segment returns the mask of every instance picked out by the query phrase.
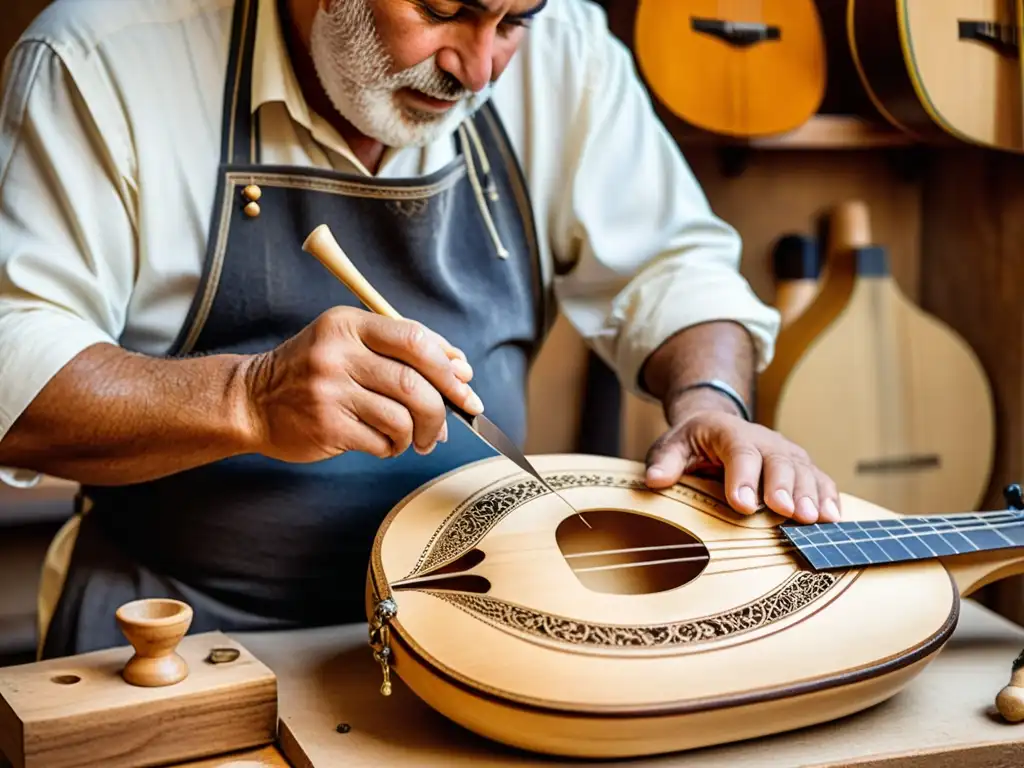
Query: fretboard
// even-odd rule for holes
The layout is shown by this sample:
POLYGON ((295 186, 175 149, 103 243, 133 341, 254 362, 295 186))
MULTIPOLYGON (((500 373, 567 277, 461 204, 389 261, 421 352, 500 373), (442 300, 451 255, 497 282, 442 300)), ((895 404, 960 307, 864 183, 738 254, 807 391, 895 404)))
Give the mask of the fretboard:
POLYGON ((1024 547, 1024 511, 1008 509, 1001 511, 943 516, 908 517, 890 520, 860 521, 804 525, 788 524, 781 527, 782 532, 815 570, 830 570, 934 558, 975 552, 1024 547))

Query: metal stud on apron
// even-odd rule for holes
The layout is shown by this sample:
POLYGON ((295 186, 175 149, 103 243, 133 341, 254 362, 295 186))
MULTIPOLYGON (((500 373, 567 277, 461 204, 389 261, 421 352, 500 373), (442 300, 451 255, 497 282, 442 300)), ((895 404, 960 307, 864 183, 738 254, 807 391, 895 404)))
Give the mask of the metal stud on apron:
MULTIPOLYGON (((170 355, 262 352, 290 338, 330 307, 363 305, 300 246, 316 225, 327 222, 359 269, 403 315, 420 320, 465 351, 474 370, 474 387, 486 405, 488 416, 520 444, 525 432, 525 391, 529 365, 550 325, 549 302, 543 298, 533 222, 522 177, 496 113, 487 104, 457 130, 455 160, 422 179, 379 179, 300 167, 259 165, 256 120, 250 121, 250 73, 256 21, 256 0, 236 0, 225 90, 222 154, 204 274, 187 319, 170 355)), ((495 453, 459 422, 449 418, 449 440, 424 457, 411 450, 387 461, 356 452, 311 464, 289 464, 254 455, 233 458, 139 485, 83 488, 90 505, 82 520, 63 589, 45 636, 43 658, 125 644, 113 617, 119 604, 141 597, 169 596, 188 601, 195 610, 192 632, 261 630, 362 621, 365 571, 373 537, 384 516, 402 497, 439 474, 495 453)))

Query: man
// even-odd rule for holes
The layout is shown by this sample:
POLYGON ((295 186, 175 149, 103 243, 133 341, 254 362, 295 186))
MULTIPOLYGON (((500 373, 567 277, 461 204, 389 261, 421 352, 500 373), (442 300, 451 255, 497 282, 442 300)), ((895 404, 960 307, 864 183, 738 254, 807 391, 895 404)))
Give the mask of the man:
POLYGON ((733 230, 713 216, 677 149, 654 115, 625 48, 609 34, 599 8, 583 0, 212 0, 57 0, 20 40, 5 67, 0 176, 0 458, 8 482, 28 484, 44 472, 83 483, 82 510, 50 552, 56 579, 43 585, 44 657, 123 643, 112 618, 117 605, 139 596, 170 595, 194 606, 194 631, 287 627, 361 619, 366 555, 382 518, 403 496, 441 473, 494 453, 444 412, 442 394, 523 440, 526 373, 558 306, 633 393, 662 402, 671 427, 649 454, 647 482, 663 488, 685 471, 718 467, 734 508, 752 515, 761 503, 801 522, 839 519, 836 488, 800 448, 746 418, 754 374, 770 361, 778 319, 737 273, 740 243, 733 230), (372 315, 300 247, 305 235, 325 222, 369 281, 410 321, 399 322, 372 315))

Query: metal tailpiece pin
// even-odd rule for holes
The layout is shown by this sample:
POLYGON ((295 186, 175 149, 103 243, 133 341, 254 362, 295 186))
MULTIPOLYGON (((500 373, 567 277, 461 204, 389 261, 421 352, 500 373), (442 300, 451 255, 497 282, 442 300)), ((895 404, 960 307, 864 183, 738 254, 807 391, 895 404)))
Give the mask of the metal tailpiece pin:
POLYGON ((387 598, 378 602, 375 607, 372 619, 369 625, 369 643, 374 653, 375 660, 381 665, 383 677, 381 692, 384 696, 391 696, 390 665, 391 651, 389 645, 389 622, 397 613, 397 605, 392 598, 387 598))

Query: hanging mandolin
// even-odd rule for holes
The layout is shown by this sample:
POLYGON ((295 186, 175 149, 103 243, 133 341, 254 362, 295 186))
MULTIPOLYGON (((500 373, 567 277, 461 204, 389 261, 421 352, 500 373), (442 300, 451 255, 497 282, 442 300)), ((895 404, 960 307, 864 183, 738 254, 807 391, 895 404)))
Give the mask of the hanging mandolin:
POLYGON ((896 127, 922 141, 945 144, 955 140, 1006 151, 1024 152, 1024 81, 1022 77, 1021 32, 1024 21, 1024 0, 848 0, 847 13, 848 43, 861 80, 877 110, 896 127))
POLYGON ((744 138, 778 134, 798 128, 815 114, 826 92, 825 46, 820 21, 813 0, 639 0, 635 23, 634 48, 639 67, 654 95, 675 115, 693 125, 710 132, 744 138))

